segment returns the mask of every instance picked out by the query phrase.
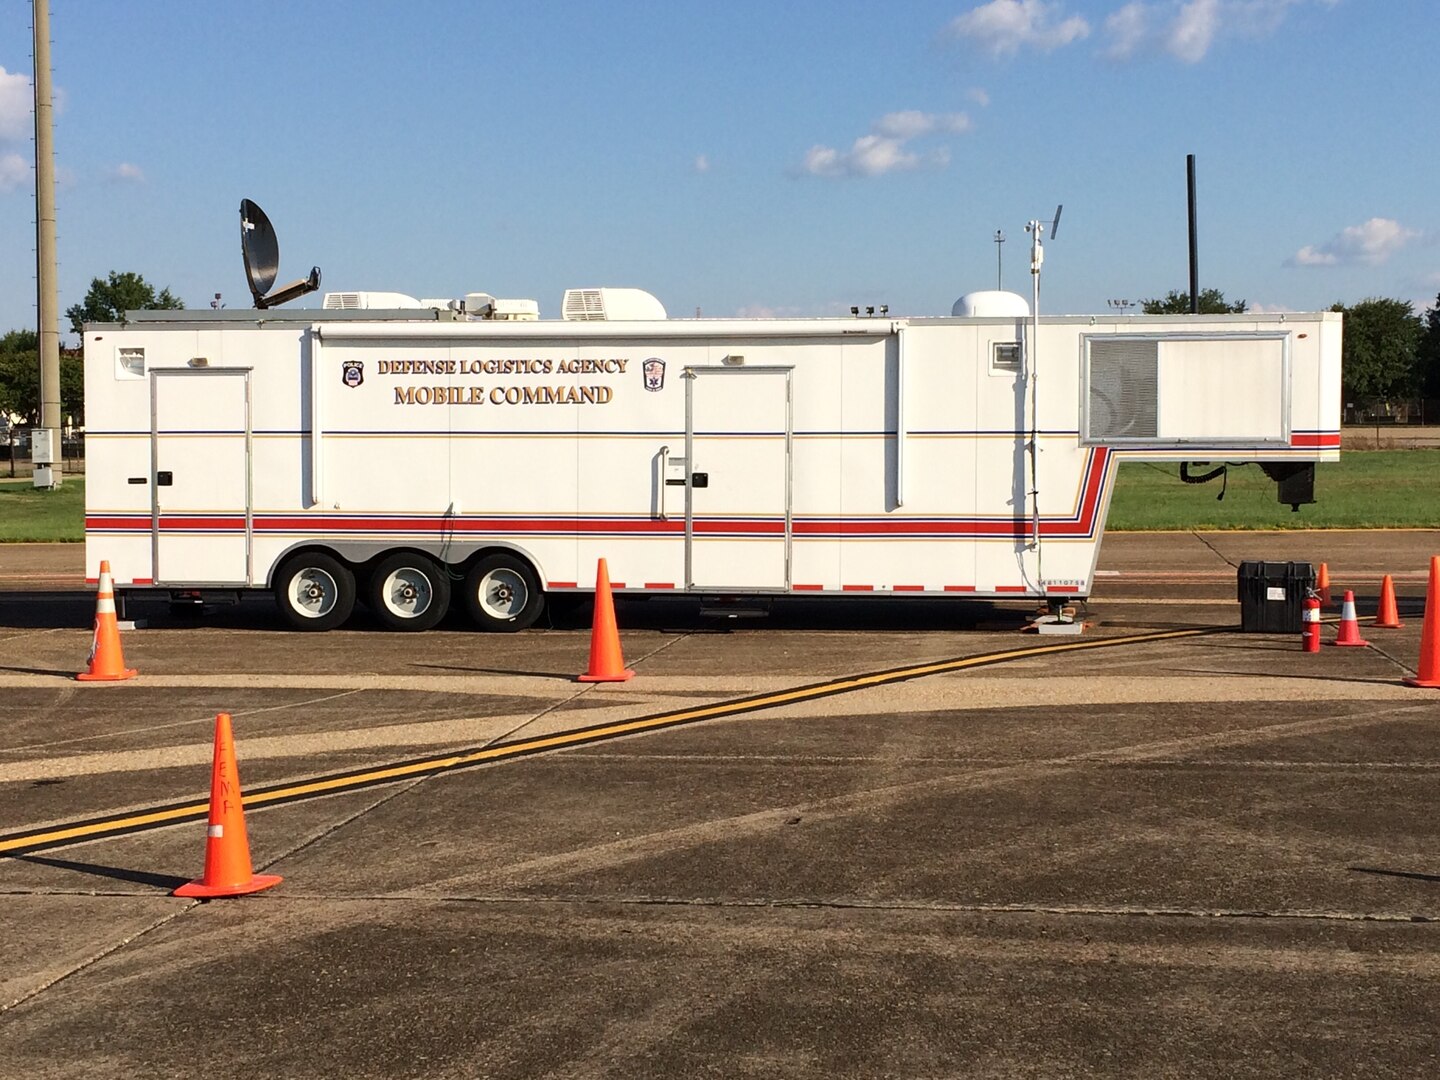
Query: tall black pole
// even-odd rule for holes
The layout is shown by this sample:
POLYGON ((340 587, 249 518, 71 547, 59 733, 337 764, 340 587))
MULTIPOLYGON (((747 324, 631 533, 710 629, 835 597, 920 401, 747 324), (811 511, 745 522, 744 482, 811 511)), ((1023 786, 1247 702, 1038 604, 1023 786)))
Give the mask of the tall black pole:
POLYGON ((1197 315, 1200 311, 1200 296, 1198 262, 1195 155, 1189 153, 1187 160, 1188 221, 1189 241, 1190 312, 1197 315))

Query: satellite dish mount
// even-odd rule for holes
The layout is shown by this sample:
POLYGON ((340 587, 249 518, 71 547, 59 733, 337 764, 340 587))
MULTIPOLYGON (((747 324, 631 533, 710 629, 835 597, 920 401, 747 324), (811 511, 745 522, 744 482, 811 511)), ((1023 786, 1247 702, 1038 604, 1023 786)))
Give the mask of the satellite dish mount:
POLYGON ((269 309, 316 290, 320 287, 321 273, 319 267, 313 267, 308 278, 299 280, 272 291, 278 271, 278 240, 269 219, 260 207, 250 199, 243 199, 240 208, 242 227, 242 252, 248 283, 257 309, 269 309))

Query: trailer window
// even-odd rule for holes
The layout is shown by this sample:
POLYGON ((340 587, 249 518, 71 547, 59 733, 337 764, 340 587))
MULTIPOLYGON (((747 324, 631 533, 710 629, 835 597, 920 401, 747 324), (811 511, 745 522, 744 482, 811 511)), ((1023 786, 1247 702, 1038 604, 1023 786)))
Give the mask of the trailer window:
POLYGON ((990 369, 990 374, 999 376, 1019 374, 1022 369, 1021 358, 1021 347, 1019 342, 994 342, 992 346, 990 369))
POLYGON ((145 353, 143 347, 122 347, 117 349, 116 360, 116 379, 139 379, 144 378, 146 374, 145 353))
POLYGON ((1289 378, 1288 339, 1286 333, 1184 331, 1151 335, 1096 335, 1083 338, 1081 442, 1177 447, 1189 444, 1266 443, 1288 446, 1289 378))

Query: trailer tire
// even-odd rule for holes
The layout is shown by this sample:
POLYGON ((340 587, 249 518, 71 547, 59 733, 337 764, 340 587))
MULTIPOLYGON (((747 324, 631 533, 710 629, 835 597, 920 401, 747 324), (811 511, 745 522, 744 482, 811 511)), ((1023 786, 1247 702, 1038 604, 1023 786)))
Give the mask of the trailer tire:
POLYGON ((342 625, 353 612, 356 596, 356 585, 353 571, 338 559, 322 553, 303 553, 287 559, 277 572, 274 579, 274 595, 281 614, 293 629, 311 631, 326 631, 342 625))
POLYGON ((539 617, 544 607, 545 597, 533 568, 523 559, 507 553, 496 553, 481 559, 472 566, 465 579, 465 603, 468 614, 480 629, 491 632, 515 632, 531 627, 539 617))
POLYGON ((397 553, 382 560, 371 572, 368 583, 366 602, 376 618, 386 629, 400 631, 421 631, 431 629, 442 620, 450 605, 451 587, 448 568, 425 555, 408 553, 397 553))

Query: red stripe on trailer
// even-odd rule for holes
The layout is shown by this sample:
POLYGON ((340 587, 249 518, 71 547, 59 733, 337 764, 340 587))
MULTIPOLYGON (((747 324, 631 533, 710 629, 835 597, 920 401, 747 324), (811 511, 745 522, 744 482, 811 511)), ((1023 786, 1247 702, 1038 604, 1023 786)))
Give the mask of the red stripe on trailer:
POLYGON ((823 586, 819 584, 795 584, 791 586, 792 591, 823 591, 823 586))
POLYGON ((578 588, 578 582, 570 581, 552 581, 547 583, 547 588, 554 589, 571 589, 578 588))
POLYGON ((1044 590, 1048 593, 1077 593, 1080 591, 1078 586, 1046 586, 1044 590))
POLYGON ((673 590, 675 587, 674 583, 664 582, 645 582, 644 588, 650 590, 673 590))
POLYGON ((924 591, 924 586, 920 585, 897 585, 892 586, 893 591, 899 592, 924 591))
POLYGON ((1290 443, 1291 447, 1317 448, 1339 448, 1341 444, 1341 437, 1339 433, 1292 433, 1290 443))
POLYGON ((996 592, 1018 592, 1022 593, 1026 591, 1027 587, 1023 585, 998 585, 994 587, 996 592))
POLYGON ((841 591, 873 591, 876 586, 865 584, 844 584, 841 591))
POLYGON ((972 585, 947 585, 942 588, 947 592, 972 592, 976 591, 976 586, 972 585))

